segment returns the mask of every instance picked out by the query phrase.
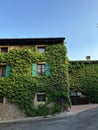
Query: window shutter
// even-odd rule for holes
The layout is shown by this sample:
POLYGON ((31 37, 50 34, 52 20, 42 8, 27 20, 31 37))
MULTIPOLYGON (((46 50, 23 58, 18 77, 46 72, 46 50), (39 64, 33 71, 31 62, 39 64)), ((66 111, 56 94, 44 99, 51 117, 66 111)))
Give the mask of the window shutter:
POLYGON ((6 65, 5 77, 9 77, 11 72, 11 66, 10 65, 6 65))
POLYGON ((36 77, 37 75, 37 64, 32 64, 32 77, 36 77))
POLYGON ((46 63, 45 66, 45 72, 46 76, 49 76, 50 74, 50 67, 48 63, 46 63))

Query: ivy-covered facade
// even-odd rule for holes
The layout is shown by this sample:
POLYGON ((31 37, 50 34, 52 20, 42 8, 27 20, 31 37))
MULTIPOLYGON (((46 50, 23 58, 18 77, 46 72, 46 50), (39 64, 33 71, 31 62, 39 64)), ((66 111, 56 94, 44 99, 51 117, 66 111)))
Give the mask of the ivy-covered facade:
POLYGON ((89 101, 89 103, 98 103, 98 61, 96 60, 87 60, 83 61, 69 61, 69 76, 70 88, 70 92, 81 92, 83 95, 87 96, 87 97, 89 101))
POLYGON ((20 109, 28 116, 46 115, 61 111, 65 109, 69 106, 70 102, 69 95, 68 71, 68 60, 66 55, 67 51, 66 47, 64 42, 65 38, 18 38, 16 39, 0 39, 0 99, 2 103, 3 101, 3 97, 6 97, 8 101, 14 103, 19 106, 20 109))

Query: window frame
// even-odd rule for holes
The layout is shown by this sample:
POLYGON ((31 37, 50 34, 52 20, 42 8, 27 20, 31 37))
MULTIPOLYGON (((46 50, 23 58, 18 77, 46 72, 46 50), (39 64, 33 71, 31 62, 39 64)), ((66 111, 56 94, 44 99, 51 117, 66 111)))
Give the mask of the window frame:
POLYGON ((38 105, 42 105, 40 104, 44 105, 46 103, 47 99, 46 95, 43 91, 42 93, 40 92, 35 94, 34 103, 34 105, 37 109, 38 105), (37 99, 37 95, 45 95, 45 100, 38 101, 37 99))
POLYGON ((49 64, 47 62, 38 62, 38 63, 32 63, 32 77, 36 77, 36 76, 50 76, 50 67, 49 64), (41 71, 40 71, 40 69, 38 70, 38 65, 44 65, 44 71, 41 69, 41 71), (43 74, 42 72, 44 72, 43 74), (41 73, 40 72, 41 72, 41 73))
POLYGON ((45 45, 36 45, 36 49, 38 53, 45 53, 45 49, 45 45), (44 51, 39 51, 39 48, 42 48, 44 51))
POLYGON ((0 73, 0 77, 5 77, 6 71, 6 63, 2 63, 1 65, 0 63, 0 68, 1 72, 0 73))
POLYGON ((46 97, 45 93, 37 93, 37 102, 46 102, 46 97))
POLYGON ((37 75, 41 76, 45 76, 45 63, 38 63, 37 66, 37 75))
POLYGON ((9 50, 8 46, 1 46, 0 48, 0 52, 3 53, 8 53, 8 48, 9 50), (2 49, 5 49, 6 47, 7 51, 2 51, 2 49))

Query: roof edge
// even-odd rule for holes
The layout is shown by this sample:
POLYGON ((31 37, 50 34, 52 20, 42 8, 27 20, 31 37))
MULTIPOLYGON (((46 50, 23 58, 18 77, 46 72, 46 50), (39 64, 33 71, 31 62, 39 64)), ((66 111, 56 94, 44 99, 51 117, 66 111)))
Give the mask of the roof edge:
POLYGON ((64 42, 65 38, 66 37, 50 37, 46 38, 4 38, 0 39, 0 45, 26 45, 39 44, 39 43, 44 44, 60 43, 64 42))

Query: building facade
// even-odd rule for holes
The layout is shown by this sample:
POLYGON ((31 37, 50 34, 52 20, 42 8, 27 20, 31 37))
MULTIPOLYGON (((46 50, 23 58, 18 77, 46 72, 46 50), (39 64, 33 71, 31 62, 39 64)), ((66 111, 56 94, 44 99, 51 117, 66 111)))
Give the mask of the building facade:
POLYGON ((70 61, 69 64, 69 76, 70 90, 72 98, 72 104, 75 105, 83 104, 94 103, 98 103, 98 60, 90 60, 90 56, 88 56, 87 55, 86 60, 82 61, 83 60, 77 61, 70 61))
POLYGON ((65 38, 19 38, 15 39, 0 39, 0 107, 4 106, 2 112, 6 106, 6 102, 12 103, 18 106, 22 111, 24 113, 29 116, 33 116, 51 114, 57 112, 58 112, 67 108, 69 104, 69 98, 68 77, 68 60, 66 54, 67 52, 66 47, 64 42, 65 38))

